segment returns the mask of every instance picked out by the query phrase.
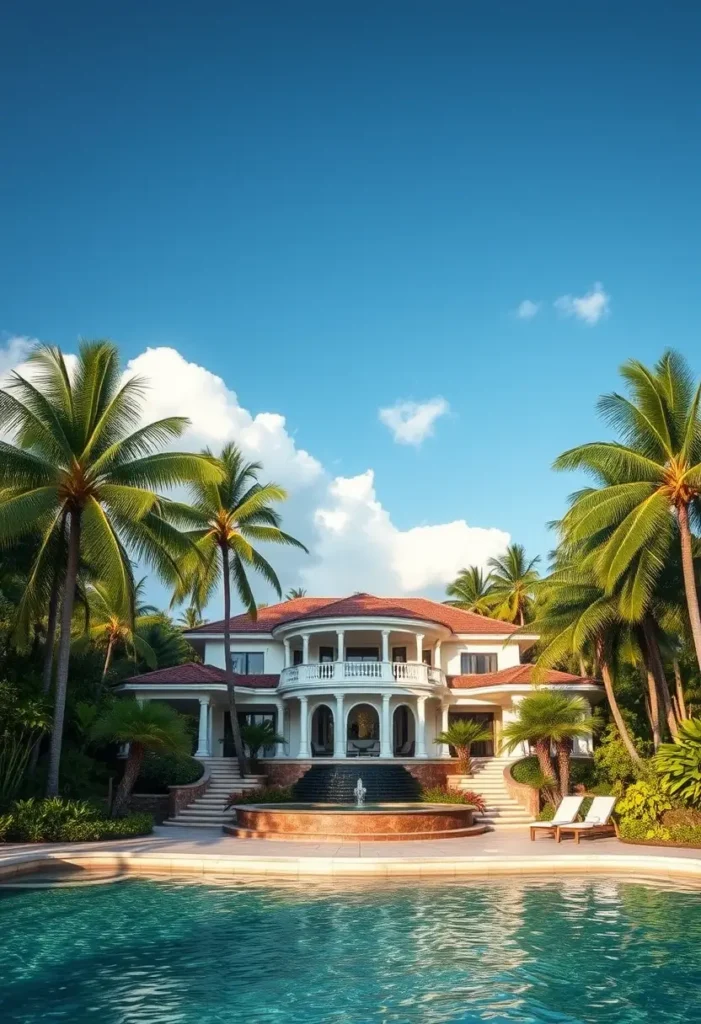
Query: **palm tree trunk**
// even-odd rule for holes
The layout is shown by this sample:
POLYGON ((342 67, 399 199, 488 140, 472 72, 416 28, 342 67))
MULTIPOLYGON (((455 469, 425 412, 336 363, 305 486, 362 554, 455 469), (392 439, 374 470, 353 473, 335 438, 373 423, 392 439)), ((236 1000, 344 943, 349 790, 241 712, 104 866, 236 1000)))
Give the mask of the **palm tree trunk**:
POLYGON ((633 742, 623 717, 615 695, 609 666, 604 654, 603 642, 600 638, 597 642, 597 659, 599 663, 606 696, 617 729, 627 751, 633 762, 638 765, 642 765, 642 760, 633 742))
POLYGON ((51 740, 49 769, 47 783, 47 796, 54 796, 58 795, 61 752, 70 655, 72 617, 80 553, 81 533, 81 514, 79 510, 72 510, 70 517, 67 564, 61 609, 60 636, 56 677, 53 725, 51 740))
POLYGON ((680 532, 683 574, 687 606, 698 665, 701 670, 701 614, 695 579, 691 532, 689 524, 688 505, 680 504, 677 509, 677 515, 680 532))
POLYGON ((646 673, 648 692, 647 709, 653 736, 653 744, 655 752, 659 748, 661 741, 661 734, 659 708, 658 694, 654 676, 651 670, 647 668, 646 673))
MULTIPOLYGON (((42 694, 47 695, 50 691, 51 687, 54 651, 60 590, 60 576, 56 570, 52 586, 48 611, 46 636, 42 672, 42 694)), ((42 740, 41 733, 33 745, 27 769, 27 774, 32 777, 36 772, 42 740)))
POLYGON ((564 742, 558 742, 556 746, 557 751, 560 791, 563 798, 569 794, 570 784, 570 749, 568 744, 565 740, 564 742))
POLYGON ((131 742, 124 772, 115 796, 112 808, 112 818, 123 817, 127 811, 132 791, 140 772, 144 756, 145 749, 141 743, 131 742))
POLYGON ((675 679, 676 693, 679 715, 681 719, 688 719, 688 714, 686 704, 680 667, 678 659, 673 659, 673 667, 675 679))
POLYGON ((224 631, 225 667, 228 697, 233 742, 241 776, 248 774, 248 764, 240 732, 234 688, 235 684, 231 654, 230 627, 231 601, 229 567, 229 547, 221 546, 222 558, 224 601, 224 631))
POLYGON ((458 764, 463 775, 470 776, 472 775, 472 770, 470 752, 470 747, 461 747, 457 748, 458 760, 458 764))
POLYGON ((558 786, 558 782, 553 770, 550 752, 550 745, 548 741, 540 740, 535 743, 535 748, 541 772, 551 789, 556 792, 558 786))
POLYGON ((678 735, 678 723, 672 705, 669 687, 662 662, 659 646, 651 617, 646 615, 643 621, 643 630, 650 663, 655 681, 661 697, 664 714, 671 736, 676 739, 678 735))
POLYGON ((110 665, 114 644, 114 637, 111 636, 108 643, 105 660, 103 668, 101 680, 103 685, 110 665))

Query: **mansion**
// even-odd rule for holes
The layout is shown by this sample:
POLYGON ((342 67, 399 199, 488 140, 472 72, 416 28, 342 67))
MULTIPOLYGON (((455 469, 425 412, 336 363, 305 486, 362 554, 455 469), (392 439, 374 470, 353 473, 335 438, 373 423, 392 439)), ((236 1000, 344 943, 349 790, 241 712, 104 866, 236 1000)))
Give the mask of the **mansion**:
MULTIPOLYGON (((436 739, 456 718, 469 717, 489 726, 492 739, 473 748, 475 756, 488 758, 499 754, 501 729, 515 716, 518 703, 534 684, 533 666, 523 660, 538 637, 509 624, 423 598, 379 598, 363 593, 340 599, 303 597, 261 608, 255 621, 247 613, 231 618, 231 646, 237 681, 236 698, 240 722, 270 722, 283 741, 264 751, 264 758, 295 761, 360 759, 401 760, 450 758, 451 752, 436 739)), ((154 671, 125 680, 119 689, 143 700, 160 699, 196 716, 199 725, 196 758, 234 757, 225 673, 223 622, 210 622, 184 634, 203 661, 154 671)), ((592 679, 552 670, 539 674, 536 683, 581 696, 592 704, 604 698, 600 685, 592 679)), ((591 753, 591 738, 576 741, 575 754, 591 753)))

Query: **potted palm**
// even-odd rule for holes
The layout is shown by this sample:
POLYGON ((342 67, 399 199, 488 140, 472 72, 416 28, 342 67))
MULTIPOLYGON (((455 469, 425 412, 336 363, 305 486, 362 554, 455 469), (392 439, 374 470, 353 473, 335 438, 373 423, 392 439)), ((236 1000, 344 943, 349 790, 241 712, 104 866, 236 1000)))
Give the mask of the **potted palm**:
POLYGON ((241 738, 247 749, 252 770, 256 774, 258 770, 258 758, 262 748, 284 742, 284 737, 278 735, 270 721, 258 724, 252 723, 243 725, 240 730, 241 738))
POLYGON ((455 749, 461 775, 472 776, 471 749, 475 743, 488 741, 492 739, 492 732, 489 726, 471 719, 458 719, 451 724, 448 729, 440 733, 436 738, 437 743, 449 745, 455 749))

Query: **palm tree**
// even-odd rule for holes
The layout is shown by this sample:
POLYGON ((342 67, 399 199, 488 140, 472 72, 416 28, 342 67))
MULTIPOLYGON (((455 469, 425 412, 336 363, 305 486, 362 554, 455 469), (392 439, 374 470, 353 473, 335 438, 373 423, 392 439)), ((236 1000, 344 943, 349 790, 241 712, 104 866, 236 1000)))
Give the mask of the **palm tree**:
POLYGON ((516 623, 522 627, 531 615, 534 598, 534 589, 539 578, 536 566, 540 560, 539 555, 528 561, 524 546, 519 544, 512 544, 507 549, 504 555, 496 558, 490 558, 488 564, 490 568, 491 593, 494 601, 493 614, 497 618, 516 623))
POLYGON ((122 645, 135 661, 137 655, 153 670, 158 664, 156 653, 140 633, 160 617, 156 607, 143 604, 140 600, 145 584, 145 577, 134 585, 133 599, 125 605, 119 603, 110 583, 99 582, 87 585, 88 622, 84 638, 106 651, 102 674, 103 684, 115 650, 122 645))
POLYGON ((177 621, 180 626, 186 631, 194 629, 205 624, 207 620, 202 618, 200 609, 193 604, 191 604, 183 610, 177 621))
POLYGON ((700 385, 694 389, 688 365, 679 354, 667 350, 652 370, 632 359, 620 369, 631 397, 615 393, 603 396, 597 405, 605 421, 616 429, 624 441, 588 443, 564 453, 554 462, 557 469, 584 469, 601 486, 582 492, 563 521, 571 539, 611 530, 607 542, 602 546, 598 567, 605 589, 610 592, 638 555, 642 563, 640 585, 652 589, 672 547, 677 523, 687 607, 698 664, 701 668, 701 616, 694 572, 693 541, 689 518, 698 517, 701 494, 701 423, 699 419, 700 385))
POLYGON ((260 749, 271 745, 284 742, 284 737, 278 734, 270 722, 250 723, 241 726, 240 731, 242 740, 248 749, 251 762, 257 762, 260 749))
POLYGON ((112 817, 118 817, 126 813, 132 790, 140 772, 145 752, 149 750, 186 754, 190 752, 191 740, 186 728, 186 720, 167 704, 157 701, 148 701, 142 704, 130 699, 120 699, 115 701, 109 709, 94 722, 91 732, 94 741, 129 743, 129 752, 123 775, 117 790, 112 809, 112 817))
POLYGON ((590 713, 587 703, 580 697, 571 697, 554 691, 542 689, 525 696, 518 704, 518 716, 516 720, 505 725, 502 730, 502 738, 507 750, 511 751, 524 742, 534 746, 542 774, 549 788, 553 790, 559 789, 562 796, 568 795, 569 789, 570 746, 572 739, 590 735, 598 725, 598 718, 590 713), (553 771, 550 753, 552 744, 556 749, 559 772, 559 785, 553 771))
MULTIPOLYGON (((224 652, 233 742, 242 775, 246 770, 246 759, 239 728, 234 688, 235 682, 231 654, 230 628, 232 583, 249 614, 255 619, 257 607, 248 576, 250 570, 257 572, 282 596, 281 586, 274 569, 252 544, 258 542, 291 545, 306 551, 302 543, 281 530, 281 518, 273 505, 287 498, 286 491, 275 483, 260 484, 257 478, 263 467, 257 462, 246 462, 238 447, 232 443, 225 445, 218 460, 224 476, 219 483, 192 483, 192 506, 178 506, 169 502, 167 514, 189 525, 188 536, 196 548, 195 554, 184 560, 185 582, 175 588, 175 602, 190 597, 196 607, 206 607, 221 580, 224 594, 224 652)), ((207 449, 202 455, 211 460, 212 454, 207 449)))
POLYGON ((485 577, 482 569, 476 566, 471 566, 460 570, 455 580, 447 586, 446 593, 449 599, 444 602, 445 604, 488 617, 493 611, 495 602, 492 585, 492 581, 489 576, 485 577))
POLYGON ((307 595, 306 589, 302 588, 290 588, 285 595, 285 601, 303 598, 307 595))
POLYGON ((490 727, 471 719, 461 718, 454 721, 448 728, 437 736, 435 742, 442 744, 446 744, 455 748, 461 773, 468 776, 472 774, 471 749, 475 743, 489 741, 492 737, 492 732, 490 727))
POLYGON ((70 373, 59 348, 41 346, 31 357, 32 379, 12 372, 8 386, 0 392, 0 422, 14 434, 15 445, 0 440, 0 490, 6 491, 0 504, 0 543, 5 545, 26 534, 39 535, 39 547, 28 586, 37 594, 47 592, 47 580, 53 580, 57 532, 66 530, 66 555, 61 574, 62 594, 54 708, 47 795, 57 795, 70 653, 72 616, 79 565, 83 556, 98 578, 108 580, 118 601, 127 601, 131 575, 127 547, 172 582, 177 576, 177 555, 188 551, 188 543, 158 515, 161 501, 157 489, 187 482, 219 479, 222 471, 210 457, 156 450, 182 433, 188 420, 174 416, 131 430, 142 410, 145 382, 136 376, 121 384, 118 352, 110 342, 83 343, 74 373, 70 373))

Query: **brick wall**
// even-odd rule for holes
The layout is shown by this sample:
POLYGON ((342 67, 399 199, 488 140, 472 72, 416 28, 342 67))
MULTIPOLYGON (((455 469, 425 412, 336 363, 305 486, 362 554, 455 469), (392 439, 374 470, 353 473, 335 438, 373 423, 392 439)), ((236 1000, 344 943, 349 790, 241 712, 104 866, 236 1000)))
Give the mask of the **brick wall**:
POLYGON ((210 774, 207 768, 201 779, 194 783, 187 785, 169 787, 169 816, 174 817, 178 812, 186 807, 207 790, 210 782, 210 774))
POLYGON ((261 761, 261 767, 265 772, 268 786, 280 786, 285 787, 290 786, 297 782, 308 770, 312 765, 311 761, 288 762, 269 760, 261 761))
MULTIPOLYGON (((406 761, 402 764, 419 782, 423 787, 445 786, 448 774, 458 774, 458 766, 456 761, 435 762, 425 761, 406 761)), ((260 762, 267 776, 267 784, 273 786, 291 786, 296 782, 312 767, 313 761, 278 761, 271 759, 260 762)), ((361 762, 357 762, 352 759, 348 759, 337 763, 352 765, 357 763, 361 768, 361 762)))
POLYGON ((417 761, 415 762, 405 762, 404 766, 407 770, 424 788, 443 787, 447 785, 447 776, 459 773, 457 762, 450 761, 438 762, 427 762, 417 761))
POLYGON ((160 824, 168 817, 169 807, 169 798, 168 794, 132 794, 129 806, 131 811, 142 813, 148 813, 152 815, 156 824, 160 824))

